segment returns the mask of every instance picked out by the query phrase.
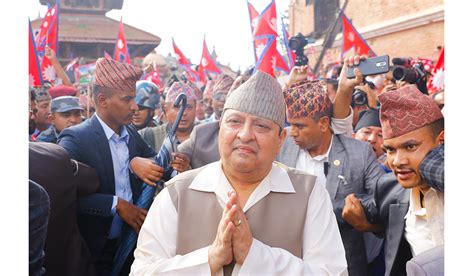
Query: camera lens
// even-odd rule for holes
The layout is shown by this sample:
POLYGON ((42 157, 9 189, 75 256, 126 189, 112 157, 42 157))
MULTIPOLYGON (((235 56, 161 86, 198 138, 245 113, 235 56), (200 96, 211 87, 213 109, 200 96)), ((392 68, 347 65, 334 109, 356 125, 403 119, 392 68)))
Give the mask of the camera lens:
POLYGON ((392 74, 394 79, 397 80, 401 81, 405 81, 409 83, 415 83, 418 77, 417 73, 416 72, 413 68, 406 68, 397 66, 397 67, 394 68, 392 74))
POLYGON ((353 94, 352 101, 353 105, 366 105, 367 103, 367 97, 365 92, 359 89, 355 89, 354 93, 353 94))

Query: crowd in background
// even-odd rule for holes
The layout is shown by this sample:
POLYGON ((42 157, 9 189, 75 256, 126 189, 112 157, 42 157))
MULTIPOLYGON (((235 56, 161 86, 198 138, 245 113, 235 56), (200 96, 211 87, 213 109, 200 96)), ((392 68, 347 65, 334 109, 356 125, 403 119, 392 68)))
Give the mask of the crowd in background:
POLYGON ((353 80, 346 77, 346 67, 357 66, 362 58, 354 56, 315 80, 308 79, 308 66, 297 66, 292 69, 288 81, 281 87, 275 79, 251 69, 235 78, 225 74, 210 77, 202 87, 180 76, 174 76, 163 89, 153 81, 140 80, 149 67, 145 64, 143 69, 102 58, 97 61, 95 77, 88 93, 83 93, 72 85, 65 74, 57 74, 63 80, 61 85, 30 88, 29 120, 30 158, 30 275, 65 275, 148 275, 160 273, 249 273, 353 275, 420 275, 420 270, 442 272, 444 252, 444 91, 429 94, 420 92, 419 85, 394 79, 391 73, 363 77, 359 71, 353 80), (246 159, 248 155, 258 155, 271 146, 267 157, 254 164, 256 170, 268 161, 285 167, 284 177, 273 167, 268 174, 280 182, 288 174, 292 183, 310 190, 307 196, 297 188, 294 198, 282 200, 278 196, 290 191, 270 192, 267 200, 296 206, 268 204, 272 209, 258 209, 260 200, 252 207, 239 203, 245 193, 250 204, 260 189, 256 184, 251 192, 237 187, 242 175, 235 173, 232 161, 246 159), (213 164, 222 164, 226 169, 227 159, 232 169, 223 171, 237 195, 231 193, 214 206, 195 202, 202 197, 179 189, 179 182, 193 178, 195 189, 209 191, 195 180, 204 172, 209 174, 209 189, 221 177, 213 164), (126 228, 134 230, 138 235, 138 242, 119 271, 113 270, 126 228), (155 158, 161 151, 176 120, 175 146, 169 167, 157 163, 155 158), (151 209, 136 207, 143 183, 155 187, 151 209), (246 214, 248 222, 241 217, 230 221, 229 230, 219 223, 222 210, 214 212, 219 203, 227 217, 246 214), (234 231, 230 256, 224 251, 226 231, 234 231), (196 211, 182 204, 189 201, 201 216, 193 219, 195 226, 185 221, 196 211), (185 107, 174 105, 182 93, 188 101, 185 107), (248 232, 255 237, 251 246, 245 244, 248 232), (237 129, 236 140, 223 140, 237 129), (293 229, 280 220, 279 215, 286 220, 299 229, 293 229), (211 231, 205 226, 213 223, 220 227, 211 231), (238 156, 225 151, 240 149, 238 156), (272 251, 265 244, 284 249, 272 251), (323 187, 322 194, 310 191, 323 187), (212 238, 198 241, 201 235, 212 238), (240 256, 239 245, 246 254, 240 256), (304 178, 292 170, 304 173, 304 178), (199 248, 207 250, 198 254, 199 248))

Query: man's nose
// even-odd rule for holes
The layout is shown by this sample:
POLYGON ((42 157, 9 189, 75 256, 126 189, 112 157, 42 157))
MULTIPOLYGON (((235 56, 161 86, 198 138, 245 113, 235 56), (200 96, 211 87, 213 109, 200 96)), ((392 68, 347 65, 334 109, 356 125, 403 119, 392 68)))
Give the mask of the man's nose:
POLYGON ((251 123, 252 122, 246 121, 244 125, 239 130, 239 132, 237 136, 243 143, 248 142, 255 139, 255 134, 253 130, 253 127, 251 123))

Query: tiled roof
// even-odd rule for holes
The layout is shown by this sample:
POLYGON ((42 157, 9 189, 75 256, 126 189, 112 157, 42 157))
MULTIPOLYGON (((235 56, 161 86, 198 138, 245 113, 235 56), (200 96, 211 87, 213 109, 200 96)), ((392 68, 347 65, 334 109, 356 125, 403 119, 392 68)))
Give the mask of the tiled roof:
MULTIPOLYGON (((115 43, 118 33, 120 22, 100 14, 60 14, 59 23, 59 40, 62 42, 76 42, 115 43)), ((157 47, 161 40, 159 37, 124 23, 124 30, 127 44, 156 44, 157 47)), ((33 21, 32 24, 33 29, 38 29, 42 19, 40 18, 33 21)))

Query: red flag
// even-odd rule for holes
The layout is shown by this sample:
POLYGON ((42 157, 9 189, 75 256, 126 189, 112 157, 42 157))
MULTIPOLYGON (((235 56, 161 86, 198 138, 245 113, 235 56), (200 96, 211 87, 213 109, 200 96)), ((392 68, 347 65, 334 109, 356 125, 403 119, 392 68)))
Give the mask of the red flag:
POLYGON ((191 62, 189 61, 178 47, 174 41, 173 37, 172 39, 172 42, 174 51, 177 56, 178 56, 178 60, 179 64, 184 65, 191 65, 191 62))
POLYGON ((33 33, 31 23, 29 20, 29 86, 31 87, 36 86, 40 86, 44 83, 43 82, 40 72, 40 68, 37 54, 35 42, 33 37, 33 33))
POLYGON ((203 48, 202 55, 199 68, 199 72, 200 80, 204 83, 206 83, 206 77, 205 73, 208 72, 220 73, 222 72, 213 59, 208 50, 205 39, 204 37, 203 44, 203 48))
MULTIPOLYGON (((45 47, 47 38, 46 37, 48 33, 51 33, 51 29, 53 28, 57 18, 58 8, 58 4, 57 4, 48 9, 48 10, 40 26, 40 28, 37 35, 36 36, 35 43, 37 47, 37 51, 39 52, 43 52, 45 47)), ((51 40, 47 42, 51 43, 51 40)))
POLYGON ((248 5, 249 14, 250 18, 250 21, 252 33, 253 33, 255 29, 258 24, 259 14, 255 8, 254 8, 252 4, 247 1, 248 5))
POLYGON ((118 35, 115 47, 114 54, 114 60, 121 62, 124 62, 128 64, 131 64, 131 60, 127 45, 123 28, 122 18, 121 18, 118 35))
POLYGON ((357 31, 351 23, 344 13, 342 13, 343 31, 343 39, 341 57, 346 52, 352 48, 354 48, 355 53, 359 55, 375 56, 375 54, 363 38, 357 31))
MULTIPOLYGON (((252 39, 253 37, 254 31, 256 27, 258 24, 259 14, 253 6, 253 5, 248 2, 248 0, 247 0, 249 15, 251 29, 252 35, 252 39)), ((257 61, 256 48, 255 41, 253 41, 254 51, 254 55, 255 61, 257 61)))
POLYGON ((434 68, 432 72, 433 76, 430 79, 427 84, 427 87, 430 93, 435 93, 444 90, 444 73, 445 69, 444 62, 444 47, 441 51, 440 55, 434 68))
POLYGON ((155 68, 153 71, 145 75, 143 79, 148 81, 152 82, 158 86, 160 91, 163 89, 161 88, 163 88, 161 83, 159 70, 155 68))
POLYGON ((187 74, 188 80, 189 78, 192 82, 196 82, 198 78, 199 74, 198 72, 191 68, 191 63, 187 57, 186 59, 186 57, 178 47, 174 41, 172 37, 172 42, 174 51, 175 53, 178 57, 178 62, 186 72, 187 74))
POLYGON ((277 50, 276 44, 277 32, 276 9, 276 5, 274 0, 271 2, 260 15, 257 26, 254 31, 254 37, 257 60, 255 70, 260 70, 274 76, 274 72, 276 68, 286 71, 290 71, 287 65, 277 50))
POLYGON ((56 79, 56 73, 53 66, 51 62, 48 58, 44 57, 45 46, 48 45, 57 55, 58 51, 58 45, 59 7, 57 3, 49 9, 44 18, 41 25, 37 38, 36 37, 37 45, 36 43, 38 55, 40 59, 40 67, 42 74, 43 79, 51 82, 56 79))

